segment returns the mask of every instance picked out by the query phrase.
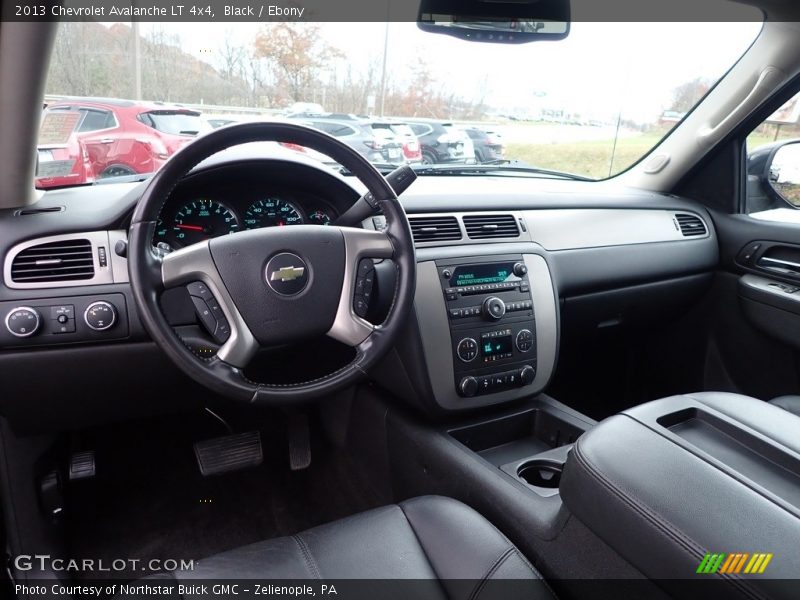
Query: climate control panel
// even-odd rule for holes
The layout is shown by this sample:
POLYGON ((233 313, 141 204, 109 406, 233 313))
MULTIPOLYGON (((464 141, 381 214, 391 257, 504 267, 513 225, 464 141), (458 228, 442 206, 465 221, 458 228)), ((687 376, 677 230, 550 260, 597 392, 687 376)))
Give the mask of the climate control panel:
POLYGON ((19 302, 0 302, 0 314, 4 327, 0 327, 0 346, 5 347, 59 344, 98 341, 123 338, 128 336, 127 312, 125 298, 122 294, 108 294, 97 296, 82 296, 39 299, 19 302))

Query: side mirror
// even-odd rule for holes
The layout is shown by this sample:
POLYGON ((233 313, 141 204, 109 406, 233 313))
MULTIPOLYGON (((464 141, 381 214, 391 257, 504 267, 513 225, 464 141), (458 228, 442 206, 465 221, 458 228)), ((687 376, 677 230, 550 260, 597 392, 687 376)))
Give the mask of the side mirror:
POLYGON ((775 194, 795 208, 800 208, 800 140, 793 140, 785 143, 777 147, 772 153, 766 164, 765 173, 766 183, 775 194))

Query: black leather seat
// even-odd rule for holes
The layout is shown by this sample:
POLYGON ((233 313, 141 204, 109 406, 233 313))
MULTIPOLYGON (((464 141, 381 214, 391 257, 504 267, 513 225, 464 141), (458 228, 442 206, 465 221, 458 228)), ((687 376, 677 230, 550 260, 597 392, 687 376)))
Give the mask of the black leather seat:
POLYGON ((769 403, 784 409, 796 415, 800 416, 800 396, 796 395, 786 395, 784 396, 777 397, 769 401, 769 403))
POLYGON ((475 600, 491 597, 504 598, 517 597, 533 600, 554 597, 536 570, 513 544, 491 524, 474 510, 455 500, 437 496, 425 496, 365 512, 291 536, 262 542, 239 548, 195 562, 194 570, 158 576, 162 584, 167 577, 188 585, 194 580, 258 579, 264 581, 283 579, 356 579, 389 580, 407 579, 428 580, 429 584, 415 591, 414 597, 475 600), (493 580, 514 580, 513 594, 487 583, 493 580))

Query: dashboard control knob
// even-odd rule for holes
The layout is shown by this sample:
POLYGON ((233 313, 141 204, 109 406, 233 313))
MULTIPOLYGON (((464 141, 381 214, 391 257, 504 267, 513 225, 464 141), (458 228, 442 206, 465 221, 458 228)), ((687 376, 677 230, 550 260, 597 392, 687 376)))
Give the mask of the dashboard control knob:
POLYGON ((533 345, 533 335, 531 331, 527 329, 522 329, 517 333, 515 341, 517 349, 521 352, 526 352, 530 351, 533 345))
POLYGON ((528 270, 527 266, 521 262, 516 262, 513 267, 513 274, 519 277, 522 277, 527 274, 528 270))
POLYGON ((90 304, 87 308, 84 314, 84 320, 88 327, 96 331, 105 331, 112 327, 116 321, 116 308, 108 302, 102 301, 97 301, 90 304))
POLYGON ((467 376, 462 379, 459 384, 459 389, 462 395, 466 397, 471 397, 475 396, 478 390, 478 382, 476 378, 471 376, 467 376))
POLYGON ((33 308, 24 306, 14 308, 6 315, 5 324, 8 332, 17 337, 24 338, 32 336, 38 331, 41 321, 39 312, 33 308))
POLYGON ((466 363, 470 362, 476 358, 478 353, 478 343, 472 338, 464 338, 458 343, 457 350, 457 354, 460 360, 466 363))
POLYGON ((506 309, 505 303, 499 298, 494 296, 490 296, 483 301, 482 311, 486 319, 493 321, 496 321, 500 319, 505 315, 506 309))
POLYGON ((522 386, 532 384, 535 378, 536 372, 534 368, 530 365, 526 365, 521 369, 520 374, 520 379, 522 386))

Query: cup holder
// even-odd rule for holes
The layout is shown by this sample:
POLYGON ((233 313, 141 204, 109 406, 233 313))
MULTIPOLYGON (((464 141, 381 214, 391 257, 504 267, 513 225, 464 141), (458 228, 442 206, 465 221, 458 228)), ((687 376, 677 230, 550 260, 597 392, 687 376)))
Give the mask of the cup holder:
POLYGON ((542 460, 536 460, 523 463, 518 468, 517 473, 518 477, 533 486, 543 488, 556 489, 559 487, 563 466, 562 464, 554 462, 542 460))

